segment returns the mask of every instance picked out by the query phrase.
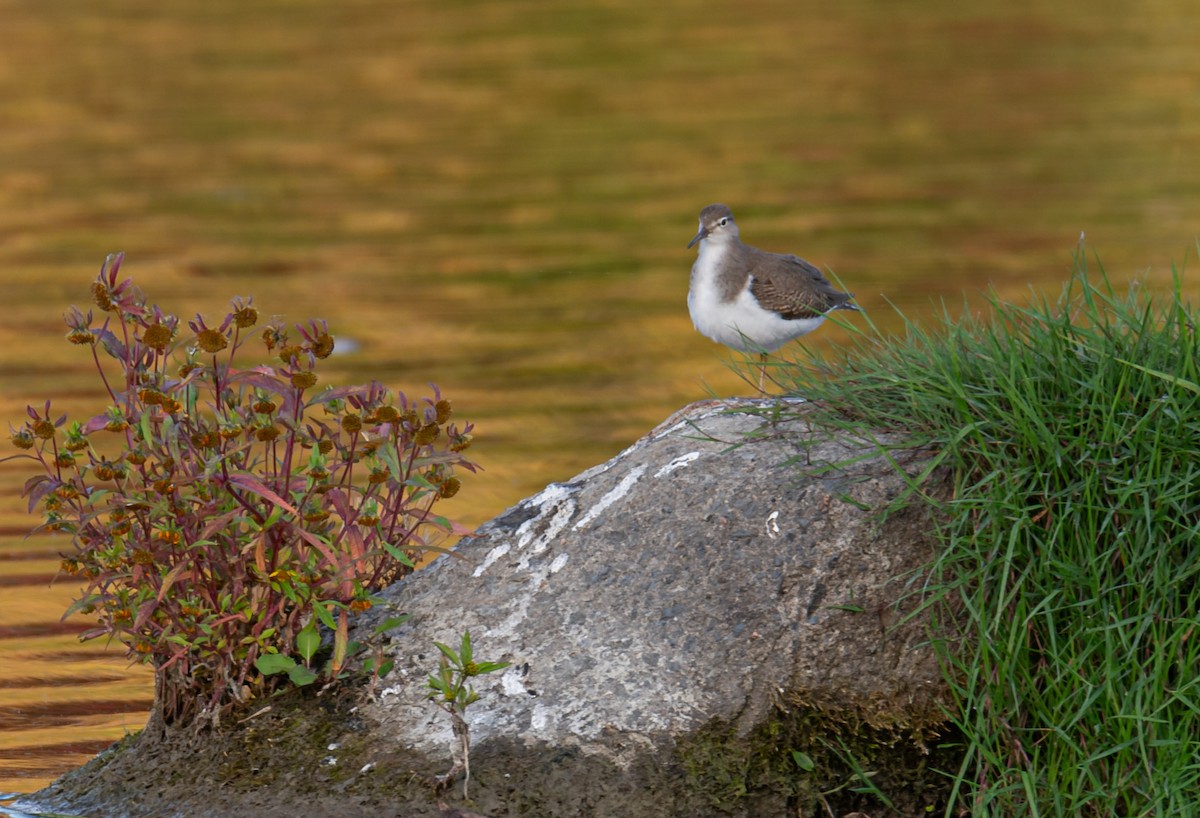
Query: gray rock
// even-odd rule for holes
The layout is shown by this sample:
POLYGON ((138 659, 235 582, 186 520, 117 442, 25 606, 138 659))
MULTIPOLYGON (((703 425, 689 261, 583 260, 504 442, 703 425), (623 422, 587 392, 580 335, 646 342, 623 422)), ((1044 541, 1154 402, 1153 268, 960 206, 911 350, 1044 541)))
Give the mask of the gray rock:
POLYGON ((804 420, 771 423, 774 401, 707 402, 690 406, 613 459, 566 482, 553 484, 481 527, 476 538, 386 592, 396 609, 413 614, 411 622, 392 632, 395 667, 367 712, 390 742, 427 756, 446 755, 453 740, 449 719, 427 701, 424 680, 436 664, 433 640, 452 644, 469 628, 478 659, 512 662, 507 670, 476 679, 482 698, 468 713, 472 743, 478 747, 495 738, 530 746, 575 747, 623 767, 712 723, 729 724, 738 735, 748 735, 781 706, 802 705, 846 714, 883 731, 916 730, 942 721, 936 704, 943 685, 923 618, 893 629, 903 576, 925 563, 931 554, 928 519, 913 509, 883 517, 880 513, 906 486, 873 444, 843 440, 811 443, 812 430, 804 420))

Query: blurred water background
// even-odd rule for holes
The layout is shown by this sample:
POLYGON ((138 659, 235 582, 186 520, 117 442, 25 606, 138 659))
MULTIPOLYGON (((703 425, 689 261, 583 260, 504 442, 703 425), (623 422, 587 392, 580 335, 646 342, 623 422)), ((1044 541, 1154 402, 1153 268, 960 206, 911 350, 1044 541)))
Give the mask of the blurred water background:
MULTIPOLYGON (((251 295, 266 315, 326 318, 349 353, 331 360, 330 381, 375 379, 416 394, 435 381, 477 427, 475 454, 486 470, 469 480, 451 512, 472 524, 615 453, 688 401, 749 391, 728 365, 730 354, 693 332, 684 304, 696 215, 713 200, 733 206, 748 243, 801 255, 835 272, 884 329, 899 327, 888 301, 915 317, 970 308, 988 286, 1016 299, 1059 289, 1082 231, 1117 284, 1163 287, 1196 246, 1200 205, 1200 5, 1182 0, 1137 3, 847 0, 841 3, 605 0, 588 4, 284 0, 122 0, 0 0, 0 418, 20 422, 26 404, 50 399, 77 418, 104 408, 87 356, 64 341, 64 309, 88 304, 88 287, 106 253, 126 251, 125 268, 156 303, 183 316, 222 314, 231 295, 251 295)), ((55 577, 62 541, 23 537, 32 523, 19 496, 29 465, 0 463, 0 792, 33 790, 143 723, 152 697, 150 675, 101 644, 76 641, 85 619, 59 620, 77 588, 55 577)), ((810 343, 838 344, 843 331, 827 325, 810 343)))

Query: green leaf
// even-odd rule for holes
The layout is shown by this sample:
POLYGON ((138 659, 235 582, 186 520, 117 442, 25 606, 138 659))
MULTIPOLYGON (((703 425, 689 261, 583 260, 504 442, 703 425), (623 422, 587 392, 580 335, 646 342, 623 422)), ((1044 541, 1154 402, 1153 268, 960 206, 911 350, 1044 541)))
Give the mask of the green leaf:
POLYGON ((1130 361, 1120 358, 1114 358, 1117 362, 1141 371, 1152 376, 1163 380, 1175 386, 1195 393, 1200 394, 1200 385, 1192 381, 1164 372, 1146 367, 1130 361))
POLYGON ((831 610, 841 610, 853 613, 862 613, 866 610, 861 606, 853 604, 845 604, 841 605, 829 605, 824 607, 831 610))
POLYGON ((480 675, 492 672, 506 668, 510 666, 511 662, 477 662, 476 675, 480 675))
POLYGON ((375 627, 373 631, 373 635, 379 635, 385 632, 393 629, 397 627, 411 619, 411 615, 407 614, 388 618, 375 627))
POLYGON ((398 483, 404 483, 404 470, 401 465, 396 450, 391 447, 385 446, 376 450, 376 454, 383 462, 387 468, 392 479, 398 483))
POLYGON ((470 637, 469 630, 465 630, 461 641, 460 656, 461 660, 464 665, 471 662, 473 657, 472 648, 470 637))
POLYGON ((295 665, 288 673, 290 680, 298 686, 304 686, 313 682, 318 678, 318 674, 303 665, 295 665))
POLYGON ((791 755, 797 767, 806 772, 814 771, 815 765, 811 757, 800 751, 792 750, 791 755))
POLYGON ((332 629, 336 629, 337 625, 332 615, 322 602, 314 605, 314 611, 321 623, 332 629))
POLYGON ((311 620, 309 625, 298 633, 296 639, 296 646, 297 650, 306 662, 310 661, 319 648, 321 643, 321 638, 315 627, 315 623, 311 620))
POLYGON ((458 655, 453 649, 442 643, 435 641, 435 645, 448 660, 457 668, 461 668, 463 663, 460 660, 458 655))
POLYGON ((295 661, 290 657, 279 654, 263 654, 256 660, 255 665, 258 670, 265 675, 270 675, 285 672, 290 672, 297 667, 295 661))
POLYGON ((415 565, 406 553, 395 546, 385 542, 383 547, 387 553, 399 562, 404 565, 411 568, 415 567, 415 565))

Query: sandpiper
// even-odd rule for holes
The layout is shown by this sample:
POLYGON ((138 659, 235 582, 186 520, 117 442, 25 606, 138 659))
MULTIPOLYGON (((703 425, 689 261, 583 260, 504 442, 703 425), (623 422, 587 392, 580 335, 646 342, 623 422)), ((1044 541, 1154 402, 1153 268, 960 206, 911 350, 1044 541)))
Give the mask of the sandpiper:
POLYGON ((711 204, 700 212, 698 232, 688 245, 689 249, 699 241, 699 251, 691 272, 688 307, 696 329, 709 338, 739 351, 760 353, 760 391, 764 381, 767 354, 819 327, 832 310, 859 310, 851 301, 853 295, 836 290, 817 268, 797 256, 766 252, 742 243, 732 210, 724 204, 711 204))

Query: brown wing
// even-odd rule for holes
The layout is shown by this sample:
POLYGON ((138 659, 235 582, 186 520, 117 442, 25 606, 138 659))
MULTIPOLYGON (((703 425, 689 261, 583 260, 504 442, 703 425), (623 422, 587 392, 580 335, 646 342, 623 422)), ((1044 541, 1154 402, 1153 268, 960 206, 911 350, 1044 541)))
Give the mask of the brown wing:
POLYGON ((752 294, 765 309, 775 312, 789 320, 819 317, 833 309, 857 309, 850 301, 853 295, 837 291, 817 268, 799 257, 770 254, 759 251, 751 268, 752 281, 750 289, 752 294))

